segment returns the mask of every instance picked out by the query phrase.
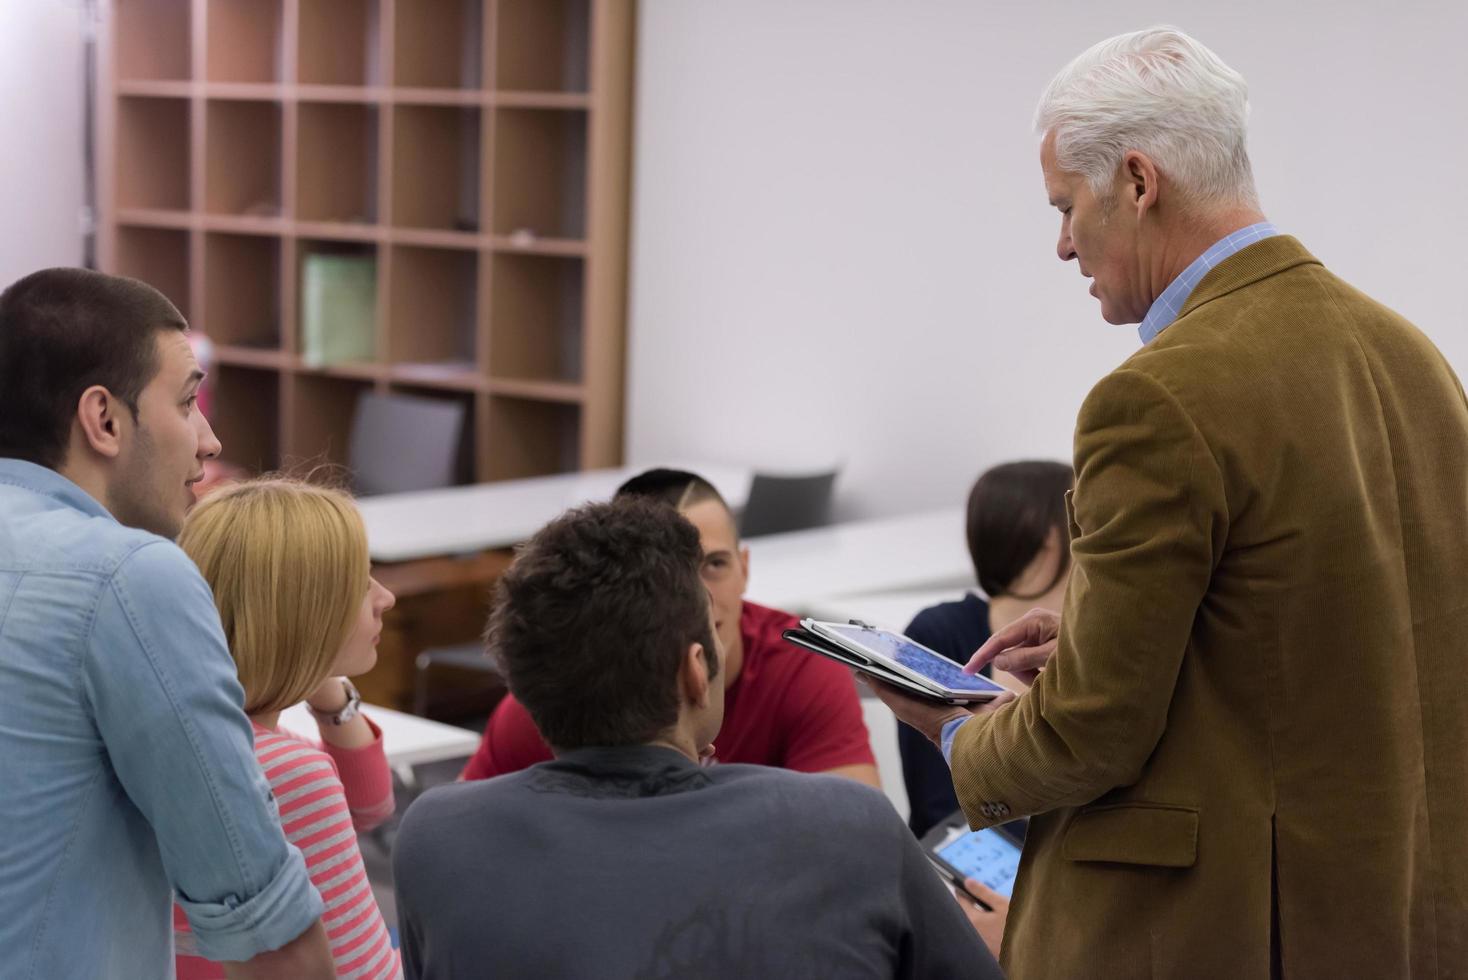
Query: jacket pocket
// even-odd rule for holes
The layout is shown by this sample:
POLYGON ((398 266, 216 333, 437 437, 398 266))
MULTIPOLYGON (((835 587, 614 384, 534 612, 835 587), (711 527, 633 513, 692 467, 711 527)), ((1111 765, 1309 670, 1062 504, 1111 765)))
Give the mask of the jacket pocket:
POLYGON ((1191 867, 1196 861, 1197 837, 1199 814, 1196 808, 1166 804, 1131 802, 1082 809, 1071 821, 1064 834, 1061 852, 1066 859, 1079 862, 1107 862, 1177 868, 1191 867))

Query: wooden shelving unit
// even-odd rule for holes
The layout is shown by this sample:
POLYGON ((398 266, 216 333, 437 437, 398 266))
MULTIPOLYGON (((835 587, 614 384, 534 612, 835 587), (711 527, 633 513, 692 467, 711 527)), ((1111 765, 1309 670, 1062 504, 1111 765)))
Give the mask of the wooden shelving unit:
POLYGON ((213 415, 228 459, 255 471, 325 462, 348 467, 347 438, 357 400, 364 392, 399 392, 458 401, 467 409, 462 478, 483 481, 613 465, 621 461, 634 0, 113 0, 106 5, 98 130, 102 268, 150 281, 217 345, 213 415), (375 341, 372 359, 312 367, 303 356, 304 265, 321 254, 359 256, 375 265, 375 315, 360 328, 375 341))

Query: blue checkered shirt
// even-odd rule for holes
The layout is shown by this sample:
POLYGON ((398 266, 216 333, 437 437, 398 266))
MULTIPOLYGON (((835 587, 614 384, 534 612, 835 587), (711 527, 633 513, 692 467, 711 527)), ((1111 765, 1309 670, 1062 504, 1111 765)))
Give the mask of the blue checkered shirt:
POLYGON ((1252 243, 1280 234, 1271 222, 1260 222, 1238 230, 1217 241, 1176 277, 1153 303, 1138 329, 1142 343, 1147 345, 1177 318, 1196 286, 1206 274, 1223 261, 1252 243))

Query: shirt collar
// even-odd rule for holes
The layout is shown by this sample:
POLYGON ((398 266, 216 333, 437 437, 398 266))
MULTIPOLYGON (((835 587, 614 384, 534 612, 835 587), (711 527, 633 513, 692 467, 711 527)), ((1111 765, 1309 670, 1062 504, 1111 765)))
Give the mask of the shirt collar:
POLYGON ((10 484, 54 499, 65 505, 94 517, 105 517, 113 519, 109 511, 98 501, 76 484, 55 470, 25 460, 0 457, 0 484, 10 484))
POLYGON ((1137 330, 1144 345, 1149 343, 1176 320, 1196 286, 1209 271, 1242 249, 1256 242, 1280 234, 1275 226, 1267 221, 1254 224, 1230 233, 1213 244, 1176 277, 1153 303, 1137 330))

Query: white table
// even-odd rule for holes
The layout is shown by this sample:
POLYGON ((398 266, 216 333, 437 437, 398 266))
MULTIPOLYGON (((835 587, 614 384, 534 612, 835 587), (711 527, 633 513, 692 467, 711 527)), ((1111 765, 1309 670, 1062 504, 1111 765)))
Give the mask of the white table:
POLYGON ((809 601, 807 614, 815 618, 835 622, 845 622, 857 618, 870 625, 899 632, 905 630, 917 613, 933 605, 962 599, 967 589, 949 586, 940 588, 823 597, 809 601))
MULTIPOLYGON (((635 466, 362 498, 358 505, 367 529, 370 556, 374 561, 393 562, 476 552, 520 544, 560 513, 579 504, 610 499, 619 484, 650 467, 635 466)), ((736 512, 745 506, 753 473, 750 469, 725 464, 668 464, 674 468, 693 471, 712 483, 736 512)))
POLYGON ((750 580, 747 595, 752 601, 801 614, 812 614, 820 602, 834 596, 922 589, 944 590, 954 599, 972 584, 974 572, 965 544, 963 508, 954 508, 832 525, 827 527, 747 539, 751 554, 750 580))
MULTIPOLYGON (((468 758, 476 749, 481 738, 472 731, 386 708, 363 703, 362 709, 381 729, 384 749, 389 764, 408 786, 415 784, 411 768, 415 765, 458 758, 468 758)), ((318 730, 317 724, 303 703, 281 712, 279 727, 315 740, 318 730)))

